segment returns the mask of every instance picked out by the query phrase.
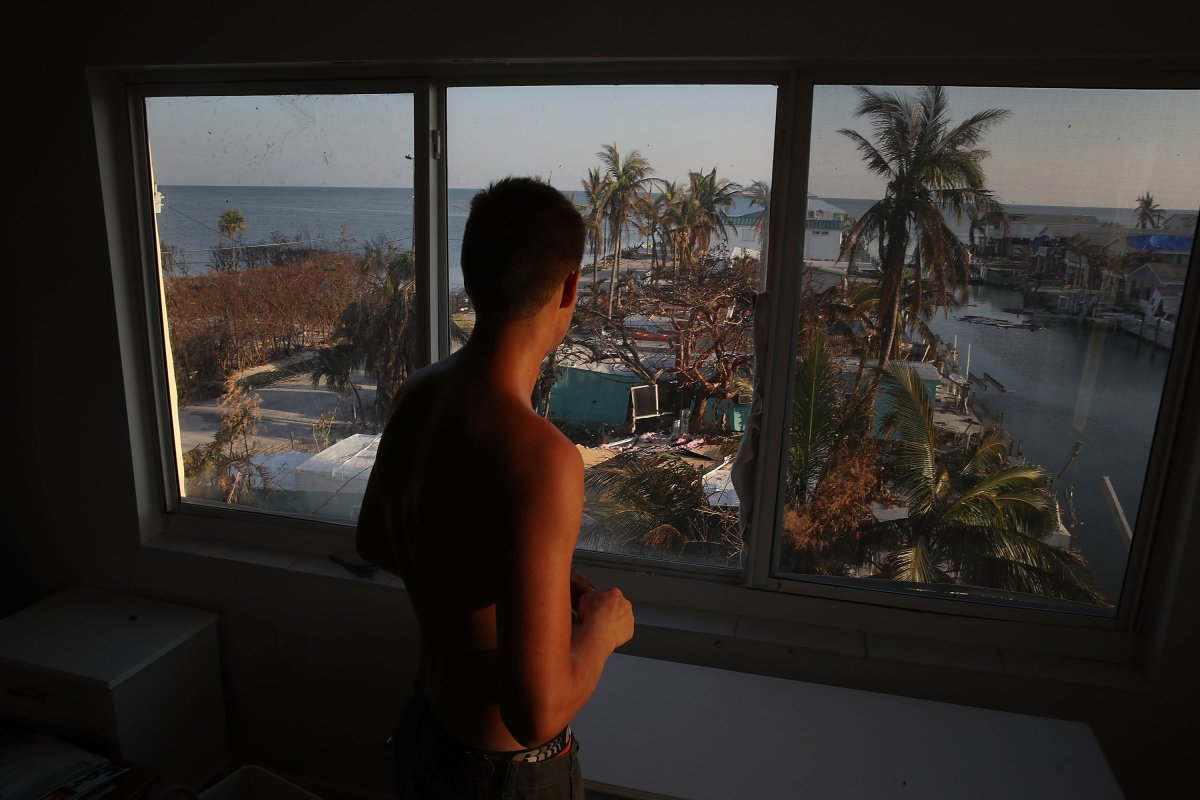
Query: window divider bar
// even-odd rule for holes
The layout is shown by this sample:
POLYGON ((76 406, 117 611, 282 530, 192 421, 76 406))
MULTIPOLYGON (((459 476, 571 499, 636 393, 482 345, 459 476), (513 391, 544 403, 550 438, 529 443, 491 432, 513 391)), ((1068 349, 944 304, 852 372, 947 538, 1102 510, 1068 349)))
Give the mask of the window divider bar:
POLYGON ((414 105, 416 162, 414 195, 420 200, 414 204, 415 228, 415 244, 418 256, 416 282, 421 316, 421 352, 424 363, 432 363, 449 354, 448 294, 448 266, 446 248, 446 206, 445 87, 431 81, 416 96, 414 105))
POLYGON ((771 346, 768 350, 754 501, 755 512, 747 546, 745 585, 760 588, 767 586, 778 544, 776 532, 781 529, 782 505, 779 501, 784 479, 783 458, 787 437, 789 391, 785 382, 790 380, 797 321, 794 308, 797 301, 802 248, 807 190, 807 170, 812 89, 809 82, 801 83, 797 72, 791 72, 787 81, 780 89, 776 115, 775 164, 772 178, 767 275, 771 346))
POLYGON ((1187 509, 1189 502, 1194 506, 1196 499, 1189 491, 1186 475, 1197 473, 1196 438, 1186 435, 1189 428, 1195 432, 1194 411, 1186 407, 1184 398, 1195 396, 1196 372, 1190 367, 1196 363, 1198 347, 1196 332, 1200 324, 1200 243, 1200 223, 1196 225, 1187 270, 1188 277, 1180 302, 1177 327, 1170 354, 1169 367, 1164 379, 1151 449, 1147 465, 1116 617, 1123 628, 1143 628, 1155 607, 1161 607, 1167 594, 1174 590, 1179 578, 1172 575, 1184 543, 1180 540, 1188 533, 1185 521, 1196 513, 1187 509))

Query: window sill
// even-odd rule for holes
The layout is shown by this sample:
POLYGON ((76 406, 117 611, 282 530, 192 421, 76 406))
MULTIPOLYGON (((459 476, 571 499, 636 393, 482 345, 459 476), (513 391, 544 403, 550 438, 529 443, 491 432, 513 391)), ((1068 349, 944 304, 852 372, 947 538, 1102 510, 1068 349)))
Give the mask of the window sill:
POLYGON ((812 797, 907 797, 952 798, 985 793, 980 776, 987 776, 1004 796, 1035 798, 1123 796, 1095 736, 1086 724, 922 700, 716 669, 619 655, 612 657, 595 694, 573 725, 588 752, 589 785, 622 796, 717 798, 744 796, 750 786, 756 798, 791 798, 800 793, 812 797), (870 753, 870 769, 855 769, 850 753, 870 753))
MULTIPOLYGON (((683 636, 694 643, 702 642, 752 648, 769 663, 773 653, 783 662, 801 659, 812 662, 831 658, 844 663, 845 658, 866 667, 914 667, 953 671, 998 679, 1028 680, 1138 693, 1151 690, 1143 673, 1133 665, 1037 652, 898 636, 881 636, 850 629, 765 618, 749 614, 706 610, 641 600, 633 593, 638 630, 651 635, 683 636)), ((334 558, 354 567, 361 561, 350 545, 343 553, 326 556, 237 543, 226 540, 161 534, 145 542, 147 549, 218 560, 404 590, 403 580, 377 567, 371 575, 360 575, 334 558)))
POLYGON ((217 559, 270 568, 377 585, 403 587, 401 579, 376 567, 370 576, 356 575, 351 569, 335 561, 335 557, 353 566, 361 561, 350 545, 343 554, 327 556, 269 547, 243 544, 220 539, 162 534, 147 541, 143 545, 150 549, 206 558, 217 559))

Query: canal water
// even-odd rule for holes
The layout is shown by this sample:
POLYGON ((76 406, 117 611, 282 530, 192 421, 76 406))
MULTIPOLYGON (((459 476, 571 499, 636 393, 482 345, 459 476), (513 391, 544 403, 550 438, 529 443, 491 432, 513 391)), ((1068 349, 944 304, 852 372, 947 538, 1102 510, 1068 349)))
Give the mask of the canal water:
POLYGON ((960 370, 964 370, 969 346, 971 375, 991 375, 1005 387, 1004 393, 991 383, 985 391, 974 385, 972 407, 984 423, 1001 421, 1013 440, 1014 448, 1055 475, 1066 464, 1077 441, 1080 445, 1077 461, 1066 470, 1059 484, 1060 501, 1072 490, 1073 503, 1064 503, 1064 517, 1108 600, 1118 602, 1130 546, 1105 497, 1102 478, 1109 477, 1131 527, 1135 526, 1170 353, 1122 331, 1065 321, 1037 330, 997 327, 961 319, 969 315, 1021 323, 1025 318, 1004 310, 1022 308, 1021 292, 990 286, 972 286, 967 306, 939 312, 929 326, 949 346, 957 339, 960 370))

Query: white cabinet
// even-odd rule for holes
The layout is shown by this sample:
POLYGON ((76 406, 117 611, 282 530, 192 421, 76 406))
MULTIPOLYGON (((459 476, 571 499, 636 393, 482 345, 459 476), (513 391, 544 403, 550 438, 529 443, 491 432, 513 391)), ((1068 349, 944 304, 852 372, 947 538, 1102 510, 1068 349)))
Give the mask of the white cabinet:
POLYGON ((165 784, 202 785, 228 762, 229 755, 215 613, 86 587, 71 587, 0 621, 0 716, 52 733, 80 737, 100 752, 159 770, 165 784))

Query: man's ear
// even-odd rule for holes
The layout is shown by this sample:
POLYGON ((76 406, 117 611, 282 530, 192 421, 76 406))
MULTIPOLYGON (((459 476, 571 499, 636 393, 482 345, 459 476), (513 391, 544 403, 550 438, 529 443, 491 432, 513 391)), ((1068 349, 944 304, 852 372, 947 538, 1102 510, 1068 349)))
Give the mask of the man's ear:
POLYGON ((576 269, 565 277, 560 301, 559 308, 573 308, 575 304, 577 295, 578 283, 580 276, 580 270, 576 269))

